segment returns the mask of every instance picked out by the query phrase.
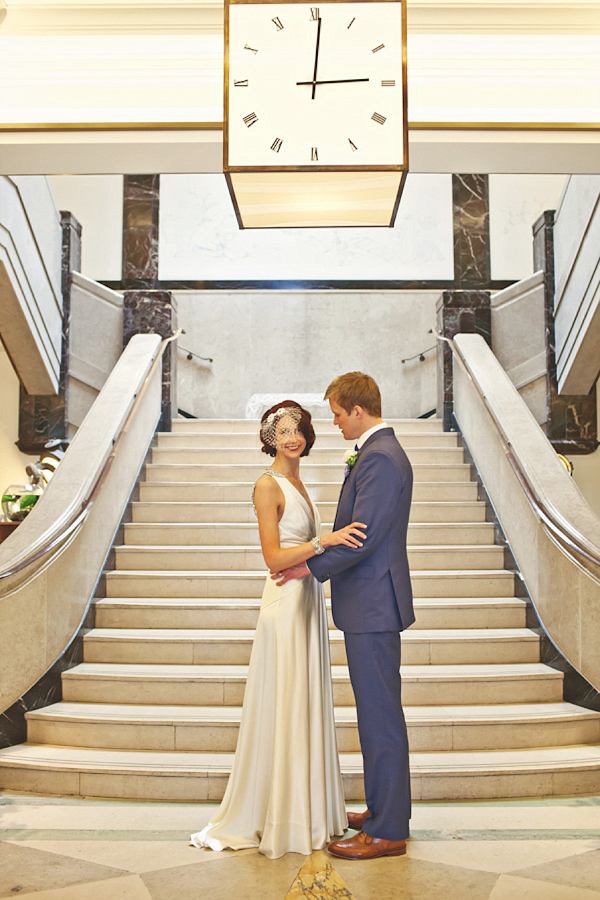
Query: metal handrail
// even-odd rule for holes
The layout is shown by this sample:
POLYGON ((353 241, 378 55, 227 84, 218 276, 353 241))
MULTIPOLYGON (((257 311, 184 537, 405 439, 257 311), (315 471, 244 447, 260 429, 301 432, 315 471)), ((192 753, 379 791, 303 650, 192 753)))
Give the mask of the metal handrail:
POLYGON ((540 496, 512 450, 510 441, 500 425, 486 396, 478 383, 473 377, 453 340, 440 334, 436 329, 431 329, 438 340, 448 344, 461 367, 481 399, 486 410, 492 421, 494 429, 509 463, 515 474, 536 517, 560 545, 564 553, 576 564, 581 566, 581 561, 575 554, 581 556, 595 567, 598 571, 590 574, 600 578, 600 554, 579 531, 574 525, 557 512, 552 511, 540 496))
POLYGON ((0 580, 15 575, 58 547, 71 535, 75 535, 87 518, 108 475, 116 456, 116 451, 129 422, 137 408, 157 367, 161 361, 167 345, 177 338, 182 331, 178 330, 174 334, 163 340, 156 356, 147 373, 117 436, 114 440, 112 451, 106 460, 89 494, 82 502, 81 506, 66 522, 62 524, 57 533, 49 534, 43 544, 14 566, 0 570, 0 580))

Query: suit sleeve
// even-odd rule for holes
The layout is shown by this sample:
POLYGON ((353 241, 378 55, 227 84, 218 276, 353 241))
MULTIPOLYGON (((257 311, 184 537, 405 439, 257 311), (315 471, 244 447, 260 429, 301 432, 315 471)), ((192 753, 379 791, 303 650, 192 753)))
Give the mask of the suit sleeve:
POLYGON ((310 558, 307 562, 308 567, 313 575, 322 582, 362 561, 373 553, 386 537, 397 512, 399 500, 405 483, 402 471, 387 454, 373 451, 363 460, 357 474, 357 486, 352 519, 367 524, 367 538, 361 548, 352 548, 342 545, 327 548, 324 553, 310 558))

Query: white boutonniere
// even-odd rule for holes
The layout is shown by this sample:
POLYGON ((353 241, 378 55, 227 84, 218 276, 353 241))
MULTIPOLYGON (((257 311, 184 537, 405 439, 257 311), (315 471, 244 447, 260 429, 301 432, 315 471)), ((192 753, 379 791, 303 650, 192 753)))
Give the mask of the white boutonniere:
POLYGON ((349 450, 345 452, 344 457, 345 466, 344 479, 348 477, 352 468, 356 463, 359 457, 360 451, 353 450, 349 450))

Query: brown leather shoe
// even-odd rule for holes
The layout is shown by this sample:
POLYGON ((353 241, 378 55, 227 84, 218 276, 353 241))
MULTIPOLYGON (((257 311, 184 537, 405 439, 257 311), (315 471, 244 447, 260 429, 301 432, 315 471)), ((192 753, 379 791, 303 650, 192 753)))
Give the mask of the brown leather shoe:
POLYGON ((372 815, 368 809, 361 813, 349 811, 347 813, 348 823, 348 827, 357 831, 361 831, 365 821, 372 815))
POLYGON ((328 847, 329 852, 338 857, 347 859, 358 860, 372 859, 387 856, 400 856, 406 853, 406 840, 394 841, 372 837, 363 831, 348 839, 331 843, 328 847))

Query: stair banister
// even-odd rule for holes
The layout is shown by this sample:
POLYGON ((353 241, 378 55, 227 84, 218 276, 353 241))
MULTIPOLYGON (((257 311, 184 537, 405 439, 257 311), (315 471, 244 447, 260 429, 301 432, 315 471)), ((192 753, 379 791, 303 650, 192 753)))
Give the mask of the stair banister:
POLYGON ((0 711, 7 709, 28 691, 65 651, 80 627, 104 566, 105 561, 161 414, 161 359, 165 348, 172 338, 163 341, 155 334, 133 336, 70 445, 48 488, 30 515, 0 547, 0 711))
POLYGON ((454 382, 454 410, 456 419, 514 555, 544 629, 565 658, 596 690, 600 688, 600 520, 586 502, 511 381, 482 337, 474 334, 457 334, 452 342, 454 382))

